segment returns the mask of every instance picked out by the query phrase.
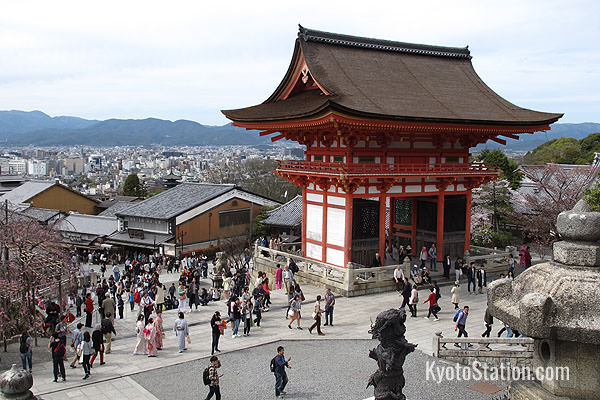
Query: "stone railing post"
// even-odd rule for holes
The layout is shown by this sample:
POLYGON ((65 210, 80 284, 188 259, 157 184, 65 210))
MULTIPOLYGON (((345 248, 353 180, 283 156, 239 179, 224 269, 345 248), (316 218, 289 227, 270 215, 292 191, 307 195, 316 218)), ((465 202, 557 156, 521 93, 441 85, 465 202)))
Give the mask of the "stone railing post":
POLYGON ((352 288, 352 284, 354 279, 354 275, 352 269, 354 268, 352 262, 348 262, 344 272, 344 288, 347 292, 348 293, 350 292, 352 288))
POLYGON ((433 337, 433 341, 432 345, 433 351, 433 356, 437 358, 439 357, 440 344, 440 340, 443 336, 442 335, 442 331, 436 331, 433 337))

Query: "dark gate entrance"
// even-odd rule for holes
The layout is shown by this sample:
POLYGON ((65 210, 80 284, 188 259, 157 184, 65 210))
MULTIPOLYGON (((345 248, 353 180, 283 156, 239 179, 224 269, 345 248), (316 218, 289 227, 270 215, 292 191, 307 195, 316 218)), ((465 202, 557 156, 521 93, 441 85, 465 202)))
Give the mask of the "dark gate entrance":
POLYGON ((353 200, 352 248, 351 259, 354 263, 362 264, 369 267, 379 247, 379 202, 372 200, 358 198, 353 200))

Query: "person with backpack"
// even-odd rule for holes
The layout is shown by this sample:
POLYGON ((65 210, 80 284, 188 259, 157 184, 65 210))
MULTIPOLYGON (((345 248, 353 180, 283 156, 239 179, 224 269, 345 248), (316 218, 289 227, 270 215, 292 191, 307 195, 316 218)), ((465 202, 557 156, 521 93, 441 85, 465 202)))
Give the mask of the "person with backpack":
MULTIPOLYGON (((464 306, 463 310, 456 313, 453 320, 456 324, 455 329, 456 332, 458 330, 458 337, 460 338, 461 336, 468 337, 468 334, 465 328, 467 320, 469 310, 469 306, 464 306)), ((460 347, 457 342, 454 346, 460 347)))
POLYGON ((32 372, 32 354, 33 338, 28 334, 27 330, 24 330, 20 338, 20 345, 19 350, 22 363, 22 367, 24 371, 32 372), (26 368, 28 363, 29 369, 26 368))
MULTIPOLYGON (((75 330, 72 333, 72 340, 71 345, 75 350, 77 350, 83 339, 83 333, 81 329, 83 328, 83 324, 82 323, 78 323, 75 330)), ((76 368, 76 362, 78 361, 79 357, 79 356, 76 351, 75 353, 76 353, 70 365, 71 368, 76 368)))
POLYGON ((209 392, 205 400, 211 399, 215 395, 215 400, 220 400, 221 398, 219 380, 223 375, 218 373, 217 369, 221 367, 221 364, 217 356, 213 355, 210 359, 210 363, 208 367, 204 370, 203 375, 203 381, 205 385, 209 386, 209 392))
POLYGON ((48 344, 48 349, 50 349, 52 356, 53 366, 54 382, 57 382, 59 374, 62 376, 62 380, 66 382, 66 376, 64 364, 64 358, 66 354, 66 348, 64 344, 58 335, 59 334, 53 334, 48 344))
POLYGON ((283 346, 279 346, 277 349, 277 354, 271 361, 270 366, 270 370, 274 373, 276 382, 275 383, 275 394, 277 398, 282 394, 287 394, 284 390, 288 382, 287 374, 285 368, 292 368, 289 364, 291 357, 285 359, 283 346))

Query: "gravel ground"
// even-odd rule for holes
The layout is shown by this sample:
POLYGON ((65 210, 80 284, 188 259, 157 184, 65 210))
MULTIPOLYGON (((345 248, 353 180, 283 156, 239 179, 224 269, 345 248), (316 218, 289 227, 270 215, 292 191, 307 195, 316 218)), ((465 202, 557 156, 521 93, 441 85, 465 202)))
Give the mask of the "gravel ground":
MULTIPOLYGON (((222 365, 220 372, 224 375, 220 383, 223 399, 263 399, 274 398, 274 376, 269 370, 269 362, 275 354, 278 345, 284 345, 287 355, 292 357, 290 364, 292 368, 287 370, 289 381, 285 398, 294 399, 329 399, 362 400, 373 396, 373 388, 365 389, 369 377, 376 369, 376 362, 368 358, 368 351, 378 343, 370 340, 300 340, 279 342, 219 355, 222 365)), ((208 364, 207 358, 137 374, 131 377, 160 400, 203 399, 208 391, 202 382, 202 373, 208 364)), ((477 382, 453 381, 445 381, 439 384, 431 380, 426 380, 426 362, 436 360, 439 366, 439 360, 416 351, 407 357, 405 365, 406 386, 404 392, 408 399, 444 399, 461 400, 496 399, 501 392, 494 395, 484 395, 467 387, 477 382)))

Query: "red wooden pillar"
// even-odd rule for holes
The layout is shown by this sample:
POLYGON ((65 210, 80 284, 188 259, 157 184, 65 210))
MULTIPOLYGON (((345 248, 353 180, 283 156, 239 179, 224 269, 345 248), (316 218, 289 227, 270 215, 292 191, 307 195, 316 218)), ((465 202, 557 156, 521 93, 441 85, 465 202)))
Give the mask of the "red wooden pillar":
POLYGON ((302 192, 302 211, 303 219, 301 229, 301 236, 302 244, 301 242, 302 250, 302 255, 306 257, 306 240, 307 218, 306 220, 307 212, 307 198, 306 194, 307 186, 304 186, 302 192))
POLYGON ((470 241, 471 217, 472 197, 472 193, 470 188, 466 194, 466 213, 465 230, 465 234, 464 251, 466 252, 470 250, 470 241))
POLYGON ((436 238, 437 258, 438 262, 443 260, 443 256, 444 248, 443 250, 444 227, 444 192, 440 192, 438 196, 437 205, 437 223, 436 238))
POLYGON ((328 208, 327 201, 327 187, 323 193, 323 203, 322 212, 323 214, 322 219, 323 223, 322 230, 322 261, 327 262, 326 254, 327 250, 327 206, 328 208))
POLYGON ((411 233, 412 237, 411 238, 411 246, 413 250, 413 254, 418 254, 417 251, 416 234, 417 236, 417 216, 418 200, 416 199, 412 199, 412 212, 411 233))
POLYGON ((386 200, 386 196, 382 195, 379 199, 380 199, 379 222, 379 252, 382 262, 382 266, 385 265, 385 242, 386 238, 385 234, 386 200))
POLYGON ((344 267, 347 267, 348 262, 352 261, 351 257, 352 253, 352 233, 353 211, 353 198, 350 194, 345 197, 345 232, 344 261, 345 259, 344 267))
POLYGON ((395 210, 395 202, 393 197, 390 197, 390 208, 388 222, 388 237, 390 241, 390 244, 393 240, 393 229, 395 210))

